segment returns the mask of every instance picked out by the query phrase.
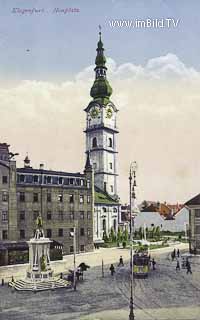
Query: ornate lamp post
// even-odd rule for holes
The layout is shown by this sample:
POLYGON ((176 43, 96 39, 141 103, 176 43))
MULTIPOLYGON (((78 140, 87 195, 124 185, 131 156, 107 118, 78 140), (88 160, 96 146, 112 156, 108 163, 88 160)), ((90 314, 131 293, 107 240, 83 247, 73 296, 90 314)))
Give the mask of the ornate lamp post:
POLYGON ((130 276, 130 307, 129 305, 130 311, 129 316, 129 320, 133 320, 135 319, 133 307, 133 220, 132 211, 134 208, 135 203, 135 198, 136 176, 137 164, 135 160, 133 163, 132 161, 130 166, 129 181, 129 186, 130 214, 130 240, 131 244, 130 257, 130 265, 131 269, 130 276))

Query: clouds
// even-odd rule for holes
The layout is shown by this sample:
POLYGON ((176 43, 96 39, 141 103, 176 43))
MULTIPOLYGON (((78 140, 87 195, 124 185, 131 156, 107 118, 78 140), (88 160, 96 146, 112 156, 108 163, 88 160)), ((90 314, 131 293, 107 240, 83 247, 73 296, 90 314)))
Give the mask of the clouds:
MULTIPOLYGON (((144 66, 127 63, 118 66, 113 59, 107 59, 108 77, 113 89, 112 99, 120 111, 118 115, 118 123, 120 132, 118 136, 119 162, 119 190, 123 200, 128 200, 128 169, 130 161, 137 160, 139 164, 138 183, 140 187, 137 191, 140 199, 183 201, 195 193, 199 193, 198 178, 200 174, 199 157, 200 92, 199 94, 200 76, 198 71, 185 65, 176 55, 170 53, 165 56, 151 59, 144 66)), ((94 80, 94 66, 88 66, 69 81, 59 84, 47 82, 24 80, 14 87, 0 88, 0 103, 1 137, 2 142, 8 142, 14 150, 20 153, 19 161, 21 165, 26 152, 28 151, 33 164, 37 168, 42 160, 48 168, 70 171, 82 171, 84 164, 85 139, 83 131, 85 126, 85 115, 83 111, 91 99, 89 92, 94 80)))

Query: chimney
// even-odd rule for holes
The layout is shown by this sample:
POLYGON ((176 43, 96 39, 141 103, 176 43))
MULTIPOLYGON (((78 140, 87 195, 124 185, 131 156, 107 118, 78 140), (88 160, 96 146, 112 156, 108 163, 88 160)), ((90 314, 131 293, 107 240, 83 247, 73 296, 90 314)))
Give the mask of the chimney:
POLYGON ((44 164, 42 162, 40 165, 40 170, 43 170, 44 168, 44 164))

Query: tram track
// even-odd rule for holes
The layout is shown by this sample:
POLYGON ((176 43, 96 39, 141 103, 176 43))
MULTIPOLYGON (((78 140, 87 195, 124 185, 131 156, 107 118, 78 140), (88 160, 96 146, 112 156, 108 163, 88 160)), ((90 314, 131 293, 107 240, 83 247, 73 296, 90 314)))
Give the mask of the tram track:
MULTIPOLYGON (((165 258, 163 262, 157 262, 157 272, 156 270, 153 275, 152 270, 151 272, 152 277, 145 279, 134 278, 134 306, 142 311, 152 319, 158 319, 147 311, 144 309, 148 309, 148 305, 150 304, 150 308, 160 309, 161 308, 165 308, 166 306, 164 298, 164 295, 170 296, 171 300, 169 306, 173 306, 173 300, 180 304, 181 300, 177 299, 177 290, 173 291, 173 287, 164 286, 163 289, 157 286, 155 279, 167 282, 178 283, 183 286, 180 290, 180 298, 187 303, 189 298, 191 300, 195 297, 193 292, 195 291, 197 295, 197 305, 198 301, 200 292, 200 288, 194 284, 187 278, 182 274, 174 269, 172 265, 167 262, 171 262, 170 252, 165 258), (189 294, 185 293, 183 283, 186 282, 189 287, 186 291, 189 294), (144 297, 148 295, 148 299, 146 302, 145 298, 141 298, 137 295, 140 294, 144 297), (161 300, 161 303, 157 302, 161 300), (161 296, 162 293, 163 299, 161 296)), ((116 288, 129 303, 130 297, 129 293, 130 291, 130 275, 126 268, 126 274, 116 272, 115 280, 115 284, 116 288)))
MULTIPOLYGON (((129 282, 130 276, 130 274, 129 273, 122 277, 121 278, 121 274, 119 278, 117 272, 115 277, 116 283, 116 287, 117 289, 123 296, 127 301, 128 302, 130 302, 130 297, 128 293, 130 290, 129 282)), ((134 306, 138 308, 152 319, 155 320, 159 320, 149 312, 145 310, 146 308, 145 304, 144 299, 139 298, 136 294, 134 289, 134 305, 134 306)), ((134 279, 134 284, 135 282, 134 288, 135 290, 136 289, 139 283, 138 284, 138 280, 141 281, 143 280, 139 279, 134 279)), ((156 306, 158 309, 158 305, 160 309, 160 307, 157 303, 156 306)), ((139 286, 141 289, 141 282, 139 286)), ((155 305, 155 301, 151 301, 154 303, 155 305)), ((144 288, 143 291, 144 293, 144 288)))

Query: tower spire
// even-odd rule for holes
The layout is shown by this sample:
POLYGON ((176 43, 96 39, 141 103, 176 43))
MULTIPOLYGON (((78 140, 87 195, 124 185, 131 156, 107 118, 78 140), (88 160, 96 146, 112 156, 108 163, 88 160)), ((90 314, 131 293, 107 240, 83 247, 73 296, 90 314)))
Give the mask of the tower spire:
POLYGON ((102 40, 101 26, 99 24, 99 40, 97 44, 97 50, 96 48, 97 53, 96 57, 95 62, 96 65, 94 69, 95 73, 95 80, 90 92, 91 97, 92 97, 96 100, 100 100, 101 103, 106 104, 109 102, 109 97, 110 97, 112 93, 112 89, 107 79, 106 78, 107 67, 106 66, 106 58, 104 54, 104 46, 102 40))

